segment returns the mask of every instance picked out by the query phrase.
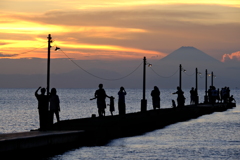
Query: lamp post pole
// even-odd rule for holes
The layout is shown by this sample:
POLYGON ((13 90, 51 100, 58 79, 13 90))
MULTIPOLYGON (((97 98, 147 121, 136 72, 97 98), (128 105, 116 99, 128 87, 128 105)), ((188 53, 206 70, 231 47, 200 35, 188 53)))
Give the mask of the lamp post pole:
POLYGON ((51 45, 50 45, 52 41, 52 38, 50 34, 49 34, 47 38, 48 38, 48 53, 47 68, 47 94, 49 97, 50 92, 49 91, 50 86, 49 88, 50 84, 50 53, 51 45))
POLYGON ((212 71, 211 76, 211 86, 213 86, 213 78, 214 76, 212 71))
POLYGON ((145 112, 147 109, 147 101, 145 97, 146 85, 146 57, 144 57, 143 62, 143 99, 141 101, 141 112, 145 112))
POLYGON ((182 88, 182 65, 180 63, 179 70, 179 86, 181 90, 182 88))
MULTIPOLYGON (((47 38, 48 38, 48 52, 47 67, 47 96, 50 96, 49 87, 50 89, 50 53, 52 38, 50 34, 49 34, 47 38)), ((48 122, 49 127, 52 123, 53 125, 53 114, 49 114, 47 117, 48 121, 48 122)), ((49 106, 49 103, 48 104, 49 106)))
POLYGON ((205 90, 204 103, 208 103, 207 89, 207 79, 208 73, 206 68, 205 75, 205 90))
POLYGON ((195 92, 196 96, 195 105, 197 105, 199 101, 198 90, 198 69, 196 67, 196 86, 195 90, 196 94, 195 92))

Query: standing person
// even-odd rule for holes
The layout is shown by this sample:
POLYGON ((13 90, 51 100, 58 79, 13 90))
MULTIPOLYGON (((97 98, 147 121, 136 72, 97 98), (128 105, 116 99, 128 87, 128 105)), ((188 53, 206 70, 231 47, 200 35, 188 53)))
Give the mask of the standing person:
POLYGON ((105 100, 107 96, 108 98, 110 97, 106 95, 106 93, 104 89, 103 88, 103 84, 99 84, 99 89, 97 90, 96 91, 94 96, 95 97, 89 100, 97 99, 97 105, 99 117, 105 116, 106 101, 105 100))
POLYGON ((157 108, 161 109, 160 108, 160 92, 158 87, 156 86, 154 86, 154 91, 153 89, 151 93, 152 99, 152 103, 154 110, 157 108))
POLYGON ((46 89, 44 88, 39 87, 35 92, 35 97, 37 98, 38 102, 39 119, 40 126, 39 130, 46 130, 48 125, 48 101, 49 99, 47 95, 45 95, 46 89), (38 94, 38 92, 41 88, 41 94, 38 94))
POLYGON ((192 87, 190 91, 190 105, 193 104, 195 104, 195 98, 196 94, 194 88, 192 87))
POLYGON ((177 107, 184 107, 185 100, 184 93, 179 86, 178 88, 177 86, 177 91, 172 94, 177 94, 178 95, 177 100, 177 107))
POLYGON ((209 101, 207 102, 212 103, 213 99, 212 93, 213 87, 214 86, 210 86, 208 90, 208 97, 209 101))
POLYGON ((126 113, 125 97, 125 96, 127 93, 124 88, 125 87, 120 87, 120 91, 118 93, 119 97, 118 104, 119 115, 125 115, 126 113))
POLYGON ((212 86, 211 92, 212 100, 211 102, 213 106, 216 102, 216 100, 218 96, 218 93, 215 87, 216 86, 212 86))
POLYGON ((112 116, 113 116, 113 112, 115 111, 114 103, 114 99, 115 99, 112 95, 110 98, 110 108, 109 109, 112 116))
POLYGON ((52 121, 53 123, 54 115, 55 114, 57 121, 58 122, 60 122, 59 114, 60 110, 60 104, 59 95, 58 97, 57 92, 55 88, 53 88, 51 89, 50 100, 50 109, 51 117, 53 118, 52 121))

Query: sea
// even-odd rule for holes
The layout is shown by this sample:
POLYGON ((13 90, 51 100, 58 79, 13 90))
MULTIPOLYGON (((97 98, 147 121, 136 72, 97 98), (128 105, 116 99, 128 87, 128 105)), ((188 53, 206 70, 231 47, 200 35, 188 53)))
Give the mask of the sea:
MULTIPOLYGON (((182 160, 188 159, 193 160, 203 159, 210 160, 240 160, 240 111, 239 107, 240 97, 240 90, 234 88, 230 94, 234 96, 238 107, 222 112, 218 112, 211 114, 202 116, 198 118, 170 125, 163 128, 136 136, 116 139, 103 146, 79 147, 54 156, 43 158, 46 160, 110 160, 156 160, 160 159, 173 160, 177 159, 182 160)), ((24 132, 39 128, 39 119, 37 107, 37 101, 34 95, 36 89, 0 89, 0 134, 11 133, 24 132)), ((98 115, 96 103, 96 100, 89 100, 94 97, 95 89, 56 89, 60 99, 60 108, 61 106, 60 119, 63 120, 90 117, 94 114, 98 115)), ((126 89, 126 113, 139 112, 141 107, 141 100, 143 97, 143 89, 126 89)), ((177 90, 174 89, 160 89, 161 95, 161 108, 172 108, 172 100, 176 100, 177 95, 171 94, 177 90)), ((117 103, 119 89, 105 89, 107 95, 115 97, 115 110, 114 114, 118 114, 117 103)), ((147 109, 152 110, 151 89, 146 89, 147 109)), ((186 104, 190 104, 190 89, 184 89, 186 100, 186 104)), ((200 89, 199 92, 199 101, 203 103, 205 91, 200 89)), ((109 105, 106 110, 106 115, 110 115, 109 105)), ((106 99, 108 105, 110 100, 106 99)))

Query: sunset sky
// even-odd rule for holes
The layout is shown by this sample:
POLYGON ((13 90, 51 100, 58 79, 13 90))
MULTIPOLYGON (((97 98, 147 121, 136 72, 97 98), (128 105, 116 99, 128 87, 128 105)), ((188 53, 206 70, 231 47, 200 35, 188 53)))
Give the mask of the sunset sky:
POLYGON ((52 58, 66 58, 62 51, 56 53, 53 49, 57 46, 71 58, 84 60, 101 59, 137 59, 145 56, 151 59, 160 59, 175 50, 182 46, 193 46, 201 50, 219 60, 224 61, 224 58, 239 60, 240 40, 240 0, 203 0, 199 1, 181 0, 123 0, 119 1, 115 0, 89 0, 87 1, 75 0, 0 0, 0 58, 46 58, 47 48, 47 37, 50 33, 53 39, 52 58))

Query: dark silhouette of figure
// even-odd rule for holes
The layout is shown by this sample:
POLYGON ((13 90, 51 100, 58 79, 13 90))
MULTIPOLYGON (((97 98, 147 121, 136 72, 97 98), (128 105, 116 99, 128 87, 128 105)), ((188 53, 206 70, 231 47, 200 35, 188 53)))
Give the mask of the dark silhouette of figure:
POLYGON ((227 92, 227 102, 229 102, 230 94, 230 88, 228 87, 226 88, 227 92))
POLYGON ((177 107, 184 107, 185 100, 184 93, 179 86, 178 88, 177 86, 177 91, 172 94, 177 94, 178 95, 177 100, 177 107))
POLYGON ((192 87, 190 91, 190 105, 195 104, 196 96, 196 92, 193 87, 192 87))
POLYGON ((211 101, 211 102, 213 106, 215 104, 218 97, 218 92, 214 86, 211 86, 211 98, 212 96, 211 101))
POLYGON ((212 91, 212 86, 210 86, 208 90, 208 99, 209 101, 208 102, 212 104, 213 103, 212 100, 213 102, 212 91))
POLYGON ((99 89, 97 90, 96 91, 94 96, 95 97, 89 100, 97 99, 97 105, 99 117, 105 116, 106 100, 105 102, 106 97, 110 98, 111 97, 107 96, 105 90, 103 88, 103 84, 99 84, 99 89))
MULTIPOLYGON (((50 111, 51 117, 54 118, 54 113, 55 115, 58 123, 60 120, 59 116, 60 108, 60 104, 59 95, 58 97, 57 92, 55 88, 52 88, 51 91, 50 98, 49 102, 50 100, 50 111)), ((53 123, 53 119, 52 120, 53 123)))
POLYGON ((217 92, 217 99, 216 99, 218 102, 219 104, 221 99, 220 96, 220 89, 218 87, 217 92))
POLYGON ((225 86, 226 87, 222 88, 221 93, 221 101, 222 99, 224 104, 225 103, 229 102, 230 94, 230 88, 225 86))
POLYGON ((157 107, 158 108, 160 109, 160 92, 158 87, 156 86, 154 86, 154 88, 151 93, 152 99, 152 103, 154 111, 157 107))
POLYGON ((229 98, 229 103, 236 103, 235 98, 234 100, 233 96, 232 94, 229 98))
POLYGON ((39 87, 35 92, 35 97, 37 98, 38 102, 39 119, 40 126, 39 130, 46 130, 48 126, 48 103, 49 99, 47 95, 45 95, 46 89, 44 88, 39 87), (41 88, 41 94, 38 94, 38 92, 41 88))
POLYGON ((127 93, 124 88, 125 87, 120 87, 120 91, 118 93, 119 97, 118 104, 119 115, 125 115, 126 113, 125 97, 125 96, 127 93))
POLYGON ((115 99, 112 95, 110 98, 110 108, 109 109, 112 116, 113 116, 113 112, 115 111, 114 103, 114 99, 115 99))
POLYGON ((172 107, 175 108, 176 108, 176 104, 174 100, 172 100, 172 107))

